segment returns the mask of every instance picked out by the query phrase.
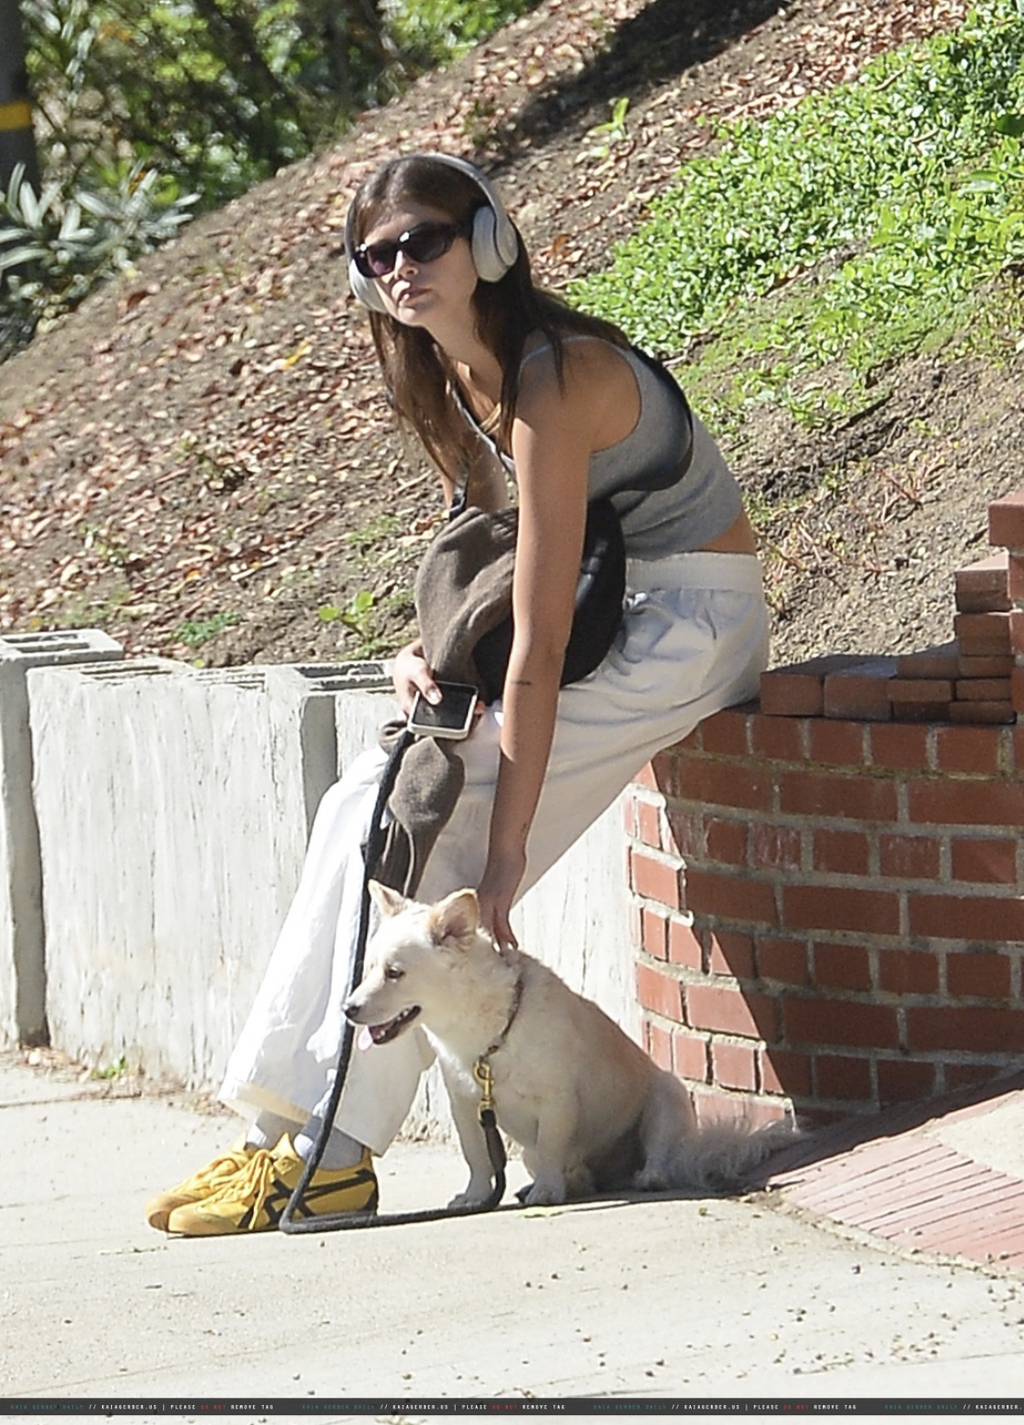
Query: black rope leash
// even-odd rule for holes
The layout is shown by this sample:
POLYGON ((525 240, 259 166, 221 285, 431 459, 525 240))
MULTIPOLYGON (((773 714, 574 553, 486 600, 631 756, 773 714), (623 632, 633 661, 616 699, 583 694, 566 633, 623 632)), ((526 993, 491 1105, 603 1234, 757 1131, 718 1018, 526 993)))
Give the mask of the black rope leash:
MULTIPOLYGON (((378 1214, 374 1211, 310 1215, 304 1204, 305 1193, 323 1157, 346 1080, 355 1036, 355 1025, 346 1018, 331 1092, 316 1141, 301 1178, 279 1220, 277 1229, 288 1234, 309 1234, 406 1224, 479 1214, 497 1208, 505 1192, 506 1149, 497 1125, 492 1099, 488 1093, 481 1100, 479 1119, 490 1155, 494 1185, 489 1196, 482 1203, 398 1214, 378 1214)), ((383 770, 366 840, 364 880, 356 942, 346 1000, 362 981, 370 918, 369 882, 384 848, 383 817, 404 755, 415 736, 406 729, 392 749, 383 770)))

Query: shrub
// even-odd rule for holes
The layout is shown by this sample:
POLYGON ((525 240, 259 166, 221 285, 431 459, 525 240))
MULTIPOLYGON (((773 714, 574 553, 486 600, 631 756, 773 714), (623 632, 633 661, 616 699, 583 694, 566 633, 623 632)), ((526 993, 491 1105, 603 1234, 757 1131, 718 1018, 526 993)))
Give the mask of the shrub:
POLYGON ((102 194, 76 188, 70 195, 57 184, 46 185, 38 195, 24 177, 24 165, 16 165, 6 190, 0 189, 0 277, 3 300, 3 323, 0 327, 0 357, 28 338, 36 328, 77 305, 99 283, 175 234, 190 217, 189 208, 196 200, 195 195, 161 200, 159 175, 136 164, 102 194))

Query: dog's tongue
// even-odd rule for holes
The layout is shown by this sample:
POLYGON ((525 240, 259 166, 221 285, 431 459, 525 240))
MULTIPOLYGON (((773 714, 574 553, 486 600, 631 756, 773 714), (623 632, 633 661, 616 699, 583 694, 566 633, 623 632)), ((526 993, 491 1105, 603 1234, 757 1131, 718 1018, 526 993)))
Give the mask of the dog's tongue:
POLYGON ((407 1023, 419 1015, 420 1010, 417 1005, 405 1009, 392 1019, 383 1023, 367 1025, 362 1030, 357 1041, 360 1048, 366 1048, 387 1043, 397 1036, 407 1023))

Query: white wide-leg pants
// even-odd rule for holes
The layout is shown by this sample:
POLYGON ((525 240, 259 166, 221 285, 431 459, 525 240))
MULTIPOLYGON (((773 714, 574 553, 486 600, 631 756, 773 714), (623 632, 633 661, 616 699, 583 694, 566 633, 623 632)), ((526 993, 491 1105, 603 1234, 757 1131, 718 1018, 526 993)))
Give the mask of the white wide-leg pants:
MULTIPOLYGON (((525 893, 601 814, 654 754, 684 737, 713 712, 755 696, 768 651, 768 621, 758 560, 746 555, 692 553, 655 561, 629 561, 627 608, 617 642, 594 675, 561 691, 549 766, 527 849, 527 871, 519 894, 525 893)), ((338 783, 326 791, 316 814, 299 887, 273 952, 261 987, 227 1067, 219 1098, 250 1118, 265 1109, 302 1125, 326 1099, 341 1040, 345 999, 357 930, 364 872, 362 850, 386 754, 375 746, 355 760, 338 783)), ((431 902, 458 888, 478 885, 486 859, 502 717, 500 704, 491 707, 459 750, 466 767, 465 785, 455 812, 436 843, 416 895, 431 902)), ((380 1155, 401 1129, 432 1053, 423 1032, 412 1028, 387 1046, 354 1047, 335 1126, 380 1155)))

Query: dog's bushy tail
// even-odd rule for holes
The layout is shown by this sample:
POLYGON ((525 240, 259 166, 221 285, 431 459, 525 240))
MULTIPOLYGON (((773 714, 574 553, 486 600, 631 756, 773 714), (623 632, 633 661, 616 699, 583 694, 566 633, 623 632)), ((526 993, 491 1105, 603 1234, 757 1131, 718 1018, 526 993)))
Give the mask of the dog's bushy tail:
POLYGON ((741 1119, 728 1123, 712 1122, 690 1133, 676 1151, 671 1168, 672 1186, 719 1192, 737 1191, 752 1186, 757 1175, 756 1170, 774 1154, 796 1142, 801 1135, 792 1122, 784 1120, 756 1130, 750 1122, 741 1119))

